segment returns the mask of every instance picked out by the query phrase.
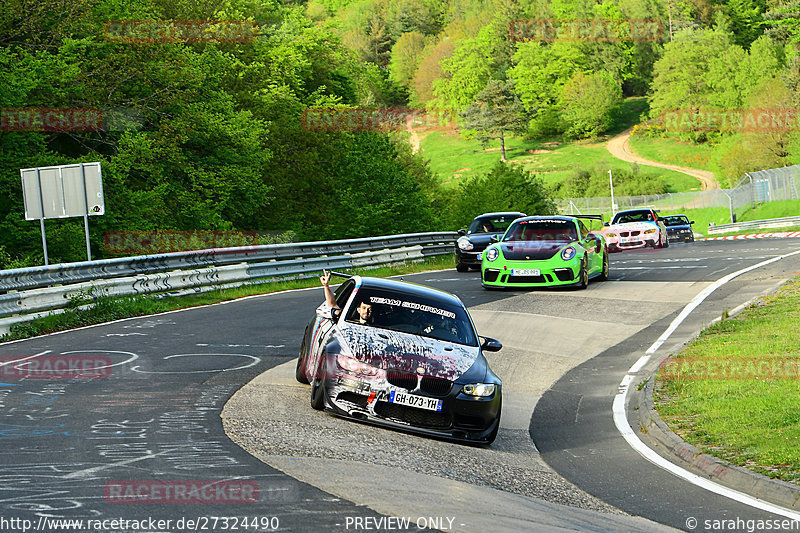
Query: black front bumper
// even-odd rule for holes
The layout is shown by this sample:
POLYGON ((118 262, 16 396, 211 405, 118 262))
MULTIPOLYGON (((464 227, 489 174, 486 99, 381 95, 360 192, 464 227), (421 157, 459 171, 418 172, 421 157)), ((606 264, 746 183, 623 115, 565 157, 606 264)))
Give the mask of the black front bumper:
POLYGON ((486 398, 474 398, 461 393, 461 386, 456 384, 450 394, 440 398, 442 402, 442 412, 432 411, 391 403, 383 399, 374 400, 371 410, 367 403, 369 393, 352 390, 343 390, 339 387, 328 387, 326 391, 328 409, 338 415, 370 423, 430 436, 465 442, 485 442, 489 435, 493 433, 499 423, 501 407, 501 385, 497 385, 493 396, 486 398), (336 394, 336 398, 331 398, 330 393, 336 394))
POLYGON ((458 264, 474 267, 480 267, 482 264, 482 259, 478 258, 482 255, 482 251, 463 251, 456 247, 456 260, 458 264))

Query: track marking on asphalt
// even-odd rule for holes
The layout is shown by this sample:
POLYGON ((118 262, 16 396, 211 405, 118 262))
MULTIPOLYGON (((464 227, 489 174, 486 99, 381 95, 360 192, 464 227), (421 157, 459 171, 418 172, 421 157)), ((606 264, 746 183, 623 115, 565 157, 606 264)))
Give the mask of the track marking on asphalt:
POLYGON ((707 287, 691 300, 665 331, 628 371, 620 383, 612 408, 614 422, 619 432, 632 448, 653 464, 697 486, 755 508, 800 521, 800 514, 789 509, 776 505, 724 486, 688 471, 662 457, 641 441, 628 422, 626 414, 627 395, 631 384, 638 376, 637 374, 651 358, 653 353, 658 350, 695 308, 717 289, 736 277, 756 269, 792 256, 800 254, 800 250, 775 257, 727 275, 707 287))
POLYGON ((678 265, 674 266, 653 266, 645 267, 647 266, 635 267, 619 267, 615 266, 613 271, 622 270, 638 270, 640 271, 645 270, 652 271, 650 270, 671 269, 690 269, 692 270, 700 268, 708 268, 708 265, 693 265, 689 266, 678 265))
POLYGON ((51 350, 46 350, 41 353, 26 357, 17 359, 16 358, 5 362, 0 363, 0 367, 6 366, 6 365, 14 363, 14 364, 45 355, 51 352, 51 350))
POLYGON ((251 362, 238 367, 200 370, 165 371, 148 371, 142 370, 140 366, 134 366, 130 369, 136 372, 148 374, 192 374, 214 372, 225 372, 245 369, 256 365, 261 362, 261 358, 247 354, 227 353, 190 353, 188 354, 176 354, 167 356, 162 358, 164 360, 180 357, 209 356, 233 356, 250 358, 251 362))

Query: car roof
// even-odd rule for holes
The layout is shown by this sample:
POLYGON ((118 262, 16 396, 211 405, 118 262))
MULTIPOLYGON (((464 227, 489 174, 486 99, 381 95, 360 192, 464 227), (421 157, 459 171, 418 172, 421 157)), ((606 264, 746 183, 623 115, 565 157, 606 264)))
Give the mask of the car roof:
POLYGON ((643 207, 645 208, 637 208, 618 211, 615 216, 618 215, 622 213, 643 212, 655 212, 656 210, 652 208, 648 207, 643 207))
POLYGON ((527 214, 520 212, 493 212, 491 213, 485 213, 477 216, 474 220, 483 218, 488 217, 505 216, 514 215, 512 216, 523 217, 527 214))
POLYGON ((431 287, 414 283, 386 278, 365 277, 355 276, 361 279, 361 288, 373 288, 404 293, 408 295, 449 302, 460 307, 464 306, 463 302, 455 295, 445 291, 431 287))
POLYGON ((569 221, 575 221, 578 219, 575 217, 564 215, 536 215, 532 216, 527 216, 520 219, 525 221, 532 220, 548 220, 555 219, 569 221))

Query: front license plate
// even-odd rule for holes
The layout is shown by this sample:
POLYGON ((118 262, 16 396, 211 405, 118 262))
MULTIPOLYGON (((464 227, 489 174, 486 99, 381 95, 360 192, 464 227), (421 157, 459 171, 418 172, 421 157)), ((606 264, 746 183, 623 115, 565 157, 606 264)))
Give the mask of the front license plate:
POLYGON ((541 269, 511 269, 511 276, 541 276, 541 269))
POLYGON ((621 239, 623 243, 636 242, 640 239, 637 237, 624 237, 621 239))
POLYGON ((403 393, 395 391, 391 391, 389 397, 389 402, 392 403, 434 411, 442 411, 442 400, 438 399, 403 393))

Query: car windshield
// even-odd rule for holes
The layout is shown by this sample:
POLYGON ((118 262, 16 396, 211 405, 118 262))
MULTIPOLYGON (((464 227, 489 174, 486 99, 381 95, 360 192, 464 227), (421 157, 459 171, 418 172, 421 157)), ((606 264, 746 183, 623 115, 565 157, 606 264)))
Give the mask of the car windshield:
POLYGON ((690 225, 687 217, 683 216, 669 216, 664 218, 665 226, 671 226, 690 225))
POLYGON ((654 218, 652 212, 648 210, 644 210, 638 211, 621 212, 616 214, 611 224, 618 224, 636 222, 653 222, 654 218))
POLYGON ((517 215, 504 215, 500 216, 492 216, 476 218, 470 225, 467 231, 468 234, 479 233, 504 233, 506 230, 515 219, 520 217, 517 215))
POLYGON ((466 310, 463 306, 456 306, 449 302, 425 299, 407 293, 367 288, 358 291, 346 318, 348 322, 419 335, 449 342, 471 346, 477 346, 477 339, 473 327, 466 310), (370 307, 369 317, 365 321, 363 312, 358 310, 366 306, 370 307))
POLYGON ((559 241, 570 242, 578 239, 578 234, 573 220, 567 219, 540 219, 536 220, 522 220, 515 223, 503 237, 503 242, 527 241, 559 241))

